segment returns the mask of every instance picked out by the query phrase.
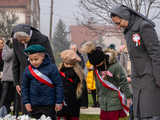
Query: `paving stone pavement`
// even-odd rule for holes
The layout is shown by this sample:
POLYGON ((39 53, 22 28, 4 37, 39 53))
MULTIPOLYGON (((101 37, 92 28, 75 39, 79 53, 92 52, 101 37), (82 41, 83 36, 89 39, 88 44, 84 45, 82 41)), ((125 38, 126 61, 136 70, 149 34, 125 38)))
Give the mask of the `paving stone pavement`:
POLYGON ((89 107, 86 109, 80 109, 80 113, 83 114, 95 114, 99 115, 100 113, 100 108, 94 107, 89 107))

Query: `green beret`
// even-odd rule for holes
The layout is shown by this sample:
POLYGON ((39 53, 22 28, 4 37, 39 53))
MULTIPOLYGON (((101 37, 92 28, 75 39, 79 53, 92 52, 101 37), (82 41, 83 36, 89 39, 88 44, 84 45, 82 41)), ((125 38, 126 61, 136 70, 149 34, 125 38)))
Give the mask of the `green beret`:
POLYGON ((116 48, 115 44, 110 44, 108 47, 108 48, 116 50, 116 48))
POLYGON ((31 45, 25 49, 24 48, 24 52, 28 55, 41 52, 45 52, 45 48, 42 46, 38 44, 34 44, 36 45, 31 45))

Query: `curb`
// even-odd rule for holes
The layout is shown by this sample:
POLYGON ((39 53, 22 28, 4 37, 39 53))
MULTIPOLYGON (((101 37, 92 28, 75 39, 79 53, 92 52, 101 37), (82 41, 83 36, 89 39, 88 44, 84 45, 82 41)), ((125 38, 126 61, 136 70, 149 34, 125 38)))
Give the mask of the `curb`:
POLYGON ((100 113, 100 108, 87 107, 89 108, 85 109, 80 109, 80 113, 83 114, 92 114, 99 115, 100 113))

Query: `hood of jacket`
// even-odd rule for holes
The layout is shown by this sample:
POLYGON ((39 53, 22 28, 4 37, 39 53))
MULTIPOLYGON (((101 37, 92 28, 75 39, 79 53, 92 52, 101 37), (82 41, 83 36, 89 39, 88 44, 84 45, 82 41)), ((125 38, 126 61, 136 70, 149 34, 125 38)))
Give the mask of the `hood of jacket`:
POLYGON ((117 55, 117 54, 116 50, 115 50, 108 48, 105 50, 104 51, 105 55, 108 55, 109 57, 109 62, 108 60, 109 65, 113 64, 117 62, 117 57, 116 59, 117 55))

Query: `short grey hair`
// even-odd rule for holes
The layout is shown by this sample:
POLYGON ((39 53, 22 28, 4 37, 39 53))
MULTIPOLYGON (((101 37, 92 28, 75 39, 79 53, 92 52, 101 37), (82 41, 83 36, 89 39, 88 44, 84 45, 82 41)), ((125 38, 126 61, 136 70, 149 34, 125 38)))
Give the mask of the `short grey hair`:
POLYGON ((31 37, 32 36, 32 32, 31 30, 30 35, 25 32, 16 32, 13 37, 15 38, 20 37, 31 37))

